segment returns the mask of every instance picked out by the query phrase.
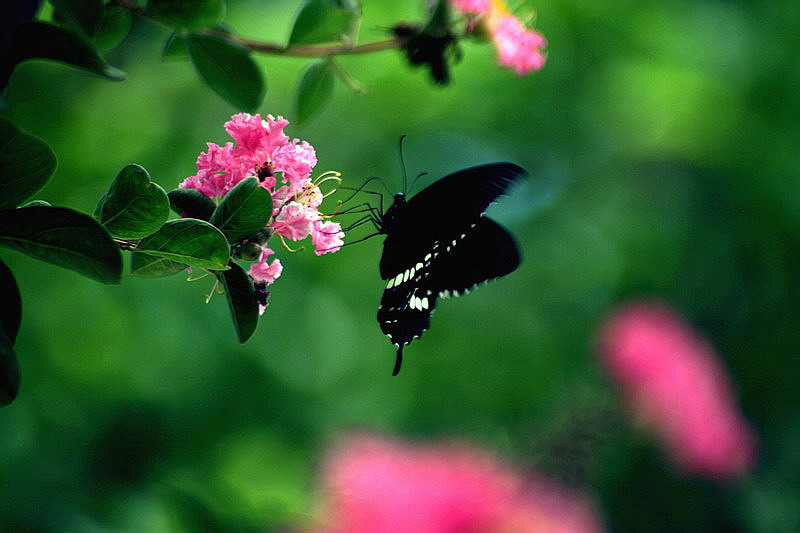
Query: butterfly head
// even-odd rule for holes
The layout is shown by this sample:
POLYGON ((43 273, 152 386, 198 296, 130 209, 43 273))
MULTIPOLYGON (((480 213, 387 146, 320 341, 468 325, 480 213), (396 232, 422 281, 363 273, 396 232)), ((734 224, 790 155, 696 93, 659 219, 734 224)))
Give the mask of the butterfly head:
POLYGON ((400 214, 403 208, 406 204, 406 197, 404 193, 396 193, 393 197, 393 202, 392 204, 381 217, 381 225, 380 229, 381 233, 387 234, 390 233, 397 223, 400 214))

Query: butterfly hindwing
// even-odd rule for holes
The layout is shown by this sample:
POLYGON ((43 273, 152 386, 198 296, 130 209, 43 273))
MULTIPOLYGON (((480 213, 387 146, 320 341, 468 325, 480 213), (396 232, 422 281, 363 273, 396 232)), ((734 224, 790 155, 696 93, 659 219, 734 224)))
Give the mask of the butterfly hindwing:
POLYGON ((485 217, 480 217, 462 232, 442 241, 435 241, 430 250, 419 261, 409 264, 388 281, 378 311, 378 320, 382 330, 398 348, 395 372, 399 371, 403 347, 430 327, 430 316, 439 297, 455 297, 466 293, 478 284, 507 274, 516 269, 519 263, 519 253, 511 235, 494 221, 485 217))

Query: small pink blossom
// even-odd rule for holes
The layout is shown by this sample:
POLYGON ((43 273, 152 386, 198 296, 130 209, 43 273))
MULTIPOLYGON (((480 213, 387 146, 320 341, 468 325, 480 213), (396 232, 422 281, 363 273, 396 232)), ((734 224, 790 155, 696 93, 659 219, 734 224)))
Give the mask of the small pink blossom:
POLYGON ((312 223, 319 218, 319 214, 315 208, 311 208, 296 201, 291 201, 284 205, 274 220, 273 227, 277 233, 291 240, 302 240, 311 234, 312 228, 312 223))
POLYGON ((608 372, 620 388, 631 414, 659 437, 672 461, 685 472, 713 478, 729 478, 744 474, 752 467, 755 460, 756 438, 738 411, 731 387, 712 347, 667 307, 653 303, 633 303, 615 310, 600 330, 600 352, 608 372))
POLYGON ((538 477, 522 476, 486 453, 459 444, 415 446, 370 436, 358 436, 345 441, 328 460, 323 473, 326 499, 320 533, 495 533, 502 532, 527 533, 594 533, 602 530, 591 506, 579 495, 538 477))
POLYGON ((276 171, 282 172, 285 180, 289 182, 292 194, 298 193, 303 187, 310 182, 310 175, 317 162, 316 154, 314 148, 308 143, 304 141, 300 142, 296 139, 293 142, 284 144, 277 148, 272 154, 272 160, 274 163, 276 171))
POLYGON ((546 44, 544 37, 539 33, 530 31, 513 15, 506 15, 500 17, 492 26, 492 38, 498 51, 499 61, 501 65, 513 68, 518 75, 522 75, 534 70, 540 70, 544 65, 546 57, 542 50, 546 44))
POLYGON ((257 281, 265 281, 268 285, 273 283, 281 275, 283 268, 279 259, 274 259, 271 264, 267 262, 268 258, 275 253, 274 251, 264 245, 262 251, 259 261, 251 264, 249 272, 252 278, 257 281))
POLYGON ((466 13, 477 13, 481 14, 489 12, 491 8, 491 0, 453 0, 452 5, 459 11, 466 13))
POLYGON ((317 256, 338 251, 343 244, 343 240, 344 234, 341 230, 341 224, 328 221, 315 220, 312 225, 311 235, 313 243, 315 247, 315 253, 317 256))

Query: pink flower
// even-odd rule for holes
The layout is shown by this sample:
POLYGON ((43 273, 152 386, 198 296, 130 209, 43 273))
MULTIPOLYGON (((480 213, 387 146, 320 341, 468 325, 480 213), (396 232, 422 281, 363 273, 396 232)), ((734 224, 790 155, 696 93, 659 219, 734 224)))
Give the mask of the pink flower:
POLYGON ((235 115, 224 125, 227 132, 235 140, 221 147, 213 143, 208 143, 209 151, 200 155, 197 160, 197 174, 186 178, 179 186, 187 188, 194 188, 212 198, 224 196, 238 182, 249 176, 259 176, 261 185, 272 192, 277 182, 274 174, 280 174, 283 183, 288 183, 292 195, 309 182, 311 173, 317 162, 314 148, 308 143, 297 139, 291 140, 282 130, 290 123, 282 117, 267 116, 266 120, 262 120, 259 114, 240 113, 235 115), (264 169, 270 169, 269 175, 262 174, 264 169))
POLYGON ((508 531, 518 533, 585 533, 602 531, 591 507, 575 494, 538 478, 523 478, 489 455, 462 445, 414 446, 370 436, 358 436, 345 441, 330 457, 323 472, 327 499, 325 503, 322 532, 363 533, 492 533, 508 531))
POLYGON ((453 6, 459 11, 466 13, 488 13, 491 8, 491 0, 453 0, 453 6))
POLYGON ((302 240, 312 233, 312 223, 320 217, 317 210, 304 205, 296 201, 291 201, 284 205, 274 220, 273 227, 277 233, 291 240, 302 240))
POLYGON ((298 193, 306 184, 310 183, 310 175, 317 162, 315 151, 313 147, 305 141, 300 142, 296 139, 291 143, 285 144, 277 148, 272 154, 272 156, 276 171, 282 172, 285 180, 289 182, 293 194, 298 193))
POLYGON ((255 297, 261 314, 265 311, 270 293, 267 287, 280 276, 283 268, 280 260, 267 261, 274 251, 267 247, 267 241, 276 233, 288 250, 284 239, 301 240, 311 235, 317 255, 337 251, 343 244, 343 233, 339 224, 331 222, 319 223, 324 216, 319 210, 325 196, 318 186, 327 181, 341 182, 338 172, 328 171, 312 180, 311 175, 317 161, 315 149, 308 142, 290 138, 283 132, 289 122, 282 117, 267 116, 264 121, 259 114, 238 113, 223 125, 233 140, 221 145, 207 143, 208 150, 199 155, 196 162, 197 173, 184 179, 179 187, 192 188, 217 201, 224 196, 238 183, 251 176, 257 177, 260 185, 270 193, 272 200, 271 217, 268 224, 241 242, 232 243, 233 258, 239 260, 252 260, 261 246, 260 260, 250 265, 249 274, 254 281, 255 297))
POLYGON ((270 265, 267 261, 268 257, 274 254, 274 251, 264 245, 262 248, 262 252, 259 261, 251 264, 249 272, 252 278, 257 281, 265 281, 268 285, 273 283, 281 274, 283 269, 282 265, 279 259, 274 259, 270 265))
POLYGON ((491 36, 498 53, 498 60, 502 66, 513 68, 517 74, 522 75, 534 70, 540 70, 546 62, 546 56, 543 50, 546 45, 546 40, 540 33, 528 30, 518 18, 511 14, 509 9, 503 0, 453 0, 453 5, 458 11, 472 15, 468 21, 468 32, 476 25, 483 25, 491 36))
POLYGON ((328 221, 315 220, 312 225, 311 234, 313 243, 315 247, 315 253, 317 256, 338 251, 343 244, 343 240, 344 234, 341 230, 341 224, 328 221))
POLYGON ((541 50, 547 43, 541 34, 527 30, 519 20, 511 14, 500 17, 492 26, 492 38, 498 51, 499 60, 501 65, 514 68, 517 74, 522 75, 532 70, 541 70, 547 58, 541 50))
POLYGON ((634 303, 616 309, 600 330, 600 353, 608 371, 620 388, 631 414, 660 438, 669 456, 677 467, 688 473, 715 478, 729 478, 743 474, 752 467, 755 459, 755 437, 738 411, 730 385, 712 347, 667 307, 653 303, 634 303))

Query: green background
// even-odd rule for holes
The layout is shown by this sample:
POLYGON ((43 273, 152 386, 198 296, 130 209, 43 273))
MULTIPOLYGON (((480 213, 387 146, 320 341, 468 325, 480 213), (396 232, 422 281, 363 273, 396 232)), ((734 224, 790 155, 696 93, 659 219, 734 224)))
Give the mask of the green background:
MULTIPOLYGON (((611 531, 797 531, 800 526, 800 422, 797 351, 800 340, 800 112, 800 4, 795 1, 662 1, 536 0, 537 28, 549 39, 549 59, 542 72, 520 77, 497 67, 492 46, 466 43, 450 87, 434 87, 422 70, 410 70, 397 50, 343 58, 341 62, 370 92, 360 97, 338 86, 332 103, 306 125, 290 124, 286 133, 311 142, 320 158, 316 171, 339 170, 350 187, 375 174, 400 190, 397 138, 406 133, 405 158, 410 176, 429 171, 422 183, 469 165, 507 159, 528 168, 532 179, 492 211, 517 237, 525 259, 518 271, 459 300, 441 302, 428 332, 408 348, 402 374, 392 379, 393 351, 374 317, 383 285, 377 273, 381 238, 322 257, 275 248, 285 267, 258 330, 246 346, 237 344, 224 296, 203 304, 210 280, 124 278, 121 286, 106 286, 3 249, 0 256, 15 272, 23 294, 24 315, 16 349, 24 376, 20 397, 0 413, 0 532, 267 531, 306 521, 313 515, 318 463, 331 443, 348 430, 365 429, 415 440, 464 439, 524 467, 534 466, 582 487, 595 500, 611 531), (656 444, 627 423, 595 357, 594 338, 599 322, 612 305, 634 299, 657 299, 675 307, 717 348, 761 445, 753 474, 738 482, 716 483, 682 477, 668 466, 656 444)), ((106 57, 129 77, 117 84, 53 63, 33 60, 17 67, 6 93, 6 117, 53 146, 59 167, 39 198, 90 213, 120 168, 135 161, 167 190, 192 173, 203 143, 229 140, 221 126, 236 111, 200 83, 189 62, 159 59, 168 30, 138 20, 130 36, 106 57)), ((299 2, 229 2, 226 21, 244 36, 284 43, 299 2)), ((258 111, 294 119, 293 89, 308 59, 258 56, 268 80, 267 98, 258 111)), ((393 23, 421 17, 418 2, 365 2, 360 41, 382 40, 393 23)))

